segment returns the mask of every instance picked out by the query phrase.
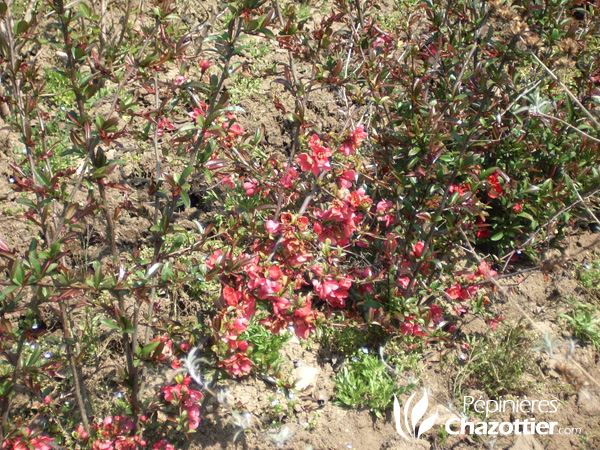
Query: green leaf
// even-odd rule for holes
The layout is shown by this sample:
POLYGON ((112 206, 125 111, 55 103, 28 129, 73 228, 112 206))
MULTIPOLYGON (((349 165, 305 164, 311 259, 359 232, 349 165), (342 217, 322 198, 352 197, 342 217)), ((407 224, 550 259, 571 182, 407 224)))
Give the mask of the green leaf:
POLYGON ((501 231, 499 232, 490 238, 492 242, 493 241, 497 241, 503 238, 504 237, 504 233, 501 231))
POLYGON ((183 183, 186 178, 193 172, 194 168, 191 164, 190 166, 185 169, 182 173, 180 177, 180 182, 183 183))
POLYGON ((180 194, 182 200, 184 204, 186 209, 189 209, 191 205, 190 197, 189 196, 187 192, 183 191, 181 191, 180 194))
POLYGON ((144 359, 147 359, 150 355, 157 347, 161 346, 161 349, 158 351, 162 351, 162 347, 164 347, 164 343, 160 341, 154 341, 156 342, 152 342, 147 345, 142 347, 140 353, 140 357, 144 359))
POLYGON ((12 280, 13 282, 19 286, 23 286, 24 276, 24 270, 22 264, 18 263, 16 263, 17 265, 14 272, 14 276, 12 280))
POLYGON ((116 330, 121 330, 121 328, 115 321, 106 319, 102 319, 100 322, 107 327, 116 330))
POLYGON ((32 168, 32 169, 35 181, 39 184, 45 187, 49 187, 50 183, 47 177, 40 171, 35 167, 32 168))
POLYGON ((264 35, 270 39, 275 40, 276 38, 272 31, 271 30, 266 28, 262 28, 255 31, 255 33, 264 35))

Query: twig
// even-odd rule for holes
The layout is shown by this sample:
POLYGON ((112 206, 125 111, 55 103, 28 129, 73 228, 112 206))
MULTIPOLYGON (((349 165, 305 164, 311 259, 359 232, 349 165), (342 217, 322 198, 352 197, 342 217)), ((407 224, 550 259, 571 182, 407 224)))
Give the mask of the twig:
MULTIPOLYGON (((556 74, 542 62, 540 58, 531 50, 530 53, 537 63, 541 65, 544 69, 561 87, 565 91, 572 101, 578 105, 582 111, 593 123, 598 130, 600 130, 600 123, 596 119, 583 105, 575 95, 571 92, 567 86, 562 83, 556 74)), ((524 44, 525 42, 521 36, 520 39, 524 44)))

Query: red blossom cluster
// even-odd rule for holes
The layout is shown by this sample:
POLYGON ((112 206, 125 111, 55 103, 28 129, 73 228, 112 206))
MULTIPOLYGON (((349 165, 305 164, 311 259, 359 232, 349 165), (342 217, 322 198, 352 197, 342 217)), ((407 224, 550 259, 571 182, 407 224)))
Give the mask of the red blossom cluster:
MULTIPOLYGON (((467 272, 463 277, 464 281, 462 287, 460 283, 456 283, 445 290, 447 297, 452 300, 457 300, 461 301, 473 298, 481 286, 472 283, 492 278, 498 274, 494 271, 486 261, 482 260, 476 272, 467 272)), ((459 313, 463 313, 467 311, 463 308, 465 307, 458 306, 454 309, 459 313)))
POLYGON ((183 378, 179 384, 164 386, 160 389, 165 401, 179 408, 180 413, 186 412, 188 430, 195 430, 200 425, 200 416, 199 401, 203 398, 203 394, 199 391, 190 387, 191 379, 189 376, 183 378))
POLYGON ((331 170, 331 165, 329 159, 332 155, 332 151, 328 148, 322 145, 320 138, 314 133, 309 139, 308 145, 312 152, 311 154, 305 153, 300 154, 297 158, 297 161, 300 165, 301 170, 304 172, 311 171, 315 177, 318 177, 321 172, 331 170))
POLYGON ((22 432, 20 436, 15 437, 5 440, 0 448, 3 450, 52 450, 54 440, 53 438, 35 433, 30 428, 25 428, 22 432))
POLYGON ((134 450, 141 446, 146 446, 147 442, 134 433, 134 421, 128 416, 115 415, 113 416, 105 417, 101 424, 94 424, 93 427, 99 436, 92 444, 92 450, 134 450))

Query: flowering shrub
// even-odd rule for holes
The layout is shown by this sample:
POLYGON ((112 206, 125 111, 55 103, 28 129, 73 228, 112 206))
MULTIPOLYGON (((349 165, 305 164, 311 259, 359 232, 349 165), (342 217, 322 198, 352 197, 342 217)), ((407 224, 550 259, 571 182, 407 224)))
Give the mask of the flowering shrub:
MULTIPOLYGON (((111 4, 111 12, 120 16, 117 39, 106 39, 106 11, 94 11, 95 6, 37 2, 28 13, 11 4, 0 10, 3 34, 0 52, 6 67, 0 95, 0 110, 25 149, 11 163, 11 184, 31 232, 28 239, 0 236, 0 438, 3 448, 49 448, 51 442, 94 449, 175 448, 201 425, 203 396, 212 395, 201 368, 189 362, 192 349, 219 371, 211 383, 223 376, 238 378, 273 368, 279 342, 264 346, 256 336, 266 329, 277 337, 286 328, 305 339, 340 316, 376 332, 373 342, 399 338, 410 351, 437 339, 450 339, 457 323, 454 316, 488 304, 481 286, 517 258, 535 257, 541 245, 551 243, 576 207, 592 195, 599 185, 597 167, 597 80, 593 49, 581 44, 583 63, 576 66, 577 97, 551 71, 564 63, 574 33, 569 20, 559 21, 554 1, 542 8, 514 7, 502 2, 428 1, 418 5, 422 20, 392 24, 370 3, 338 1, 311 21, 293 4, 235 0, 219 4, 198 30, 179 22, 180 5, 163 0, 130 22, 130 9, 111 4), (260 128, 243 124, 244 109, 230 102, 229 77, 248 68, 238 60, 248 36, 289 53, 288 62, 278 62, 270 75, 286 96, 285 105, 274 93, 272 115, 285 124, 286 148, 269 149, 260 128), (71 104, 59 105, 36 55, 40 51, 62 58, 59 75, 71 104), (321 92, 339 96, 344 121, 324 127, 314 115, 314 98, 321 92), (491 257, 457 271, 454 258, 464 245, 491 257), (95 382, 121 388, 117 402, 86 380, 82 366, 94 366, 95 382), (65 418, 52 399, 73 393, 77 411, 65 418), (163 374, 173 370, 175 375, 152 392, 147 383, 149 370, 163 374), (518 25, 501 34, 486 22, 510 19, 518 25), (51 17, 57 23, 42 40, 37 19, 51 17), (119 362, 116 375, 97 367, 108 355, 119 362), (34 414, 14 399, 17 391, 39 406, 34 414), (47 428, 31 431, 35 414, 46 417, 47 428), (98 349, 100 335, 117 339, 108 349, 98 349), (183 301, 191 303, 198 315, 178 312, 183 301), (549 73, 531 84, 534 67, 549 73), (98 404, 106 404, 111 414, 99 414, 98 404), (51 326, 56 340, 44 337, 51 326), (97 107, 109 98, 108 109, 97 107)), ((502 318, 493 316, 487 320, 493 328, 502 318)))

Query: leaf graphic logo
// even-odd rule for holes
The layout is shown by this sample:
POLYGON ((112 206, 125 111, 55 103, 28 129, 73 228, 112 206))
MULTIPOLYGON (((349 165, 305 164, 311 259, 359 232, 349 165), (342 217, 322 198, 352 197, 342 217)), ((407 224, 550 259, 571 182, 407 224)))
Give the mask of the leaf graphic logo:
POLYGON ((424 416, 428 406, 428 399, 426 390, 423 389, 424 395, 415 405, 412 409, 410 416, 411 422, 411 426, 409 426, 408 418, 410 405, 417 392, 413 393, 406 403, 404 410, 404 424, 408 434, 405 434, 401 424, 401 418, 402 414, 397 397, 394 394, 394 414, 396 430, 400 436, 407 440, 418 439, 422 434, 431 429, 434 425, 438 415, 438 410, 436 410, 435 414, 423 421, 417 430, 417 424, 424 416))

